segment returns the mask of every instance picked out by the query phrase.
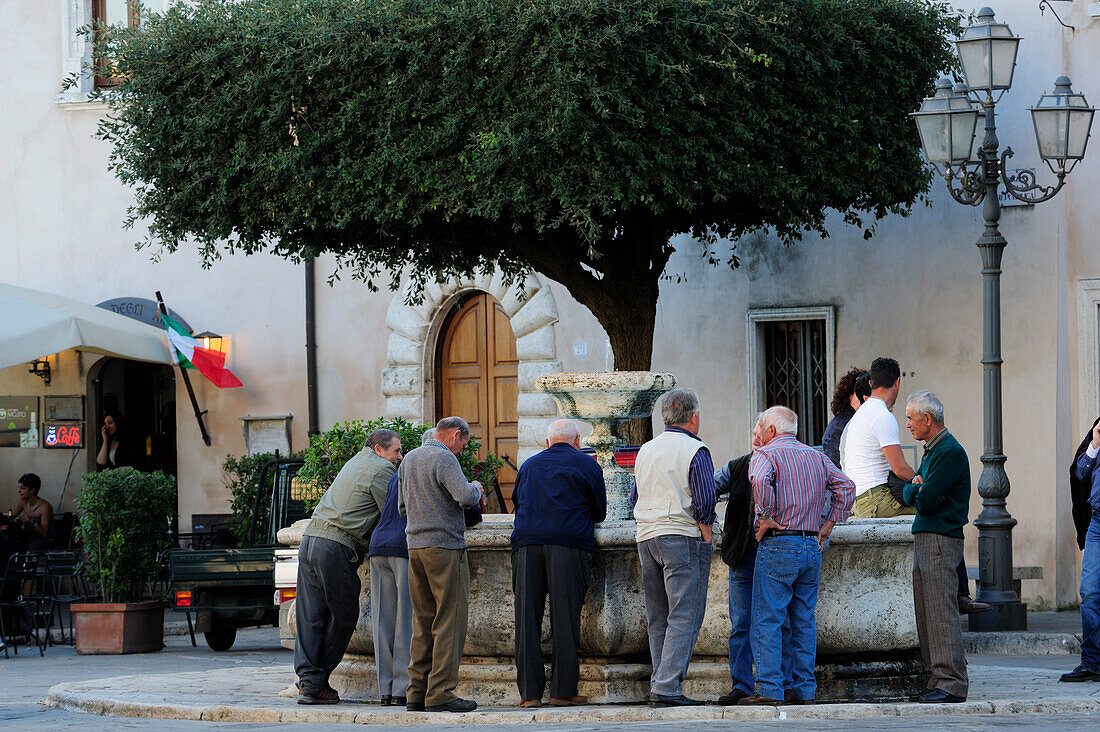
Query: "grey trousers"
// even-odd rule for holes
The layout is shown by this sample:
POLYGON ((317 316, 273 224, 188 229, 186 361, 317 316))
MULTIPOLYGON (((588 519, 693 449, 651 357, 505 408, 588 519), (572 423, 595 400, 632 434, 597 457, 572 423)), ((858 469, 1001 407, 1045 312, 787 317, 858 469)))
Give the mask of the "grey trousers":
POLYGON ((651 693, 669 696, 682 695, 682 685, 701 626, 705 610, 710 562, 713 552, 711 545, 698 538, 669 535, 656 537, 639 543, 638 548, 641 565, 652 667, 651 693))
POLYGON ((957 601, 958 583, 956 569, 963 556, 963 540, 928 532, 914 533, 914 550, 913 587, 916 622, 923 662, 931 672, 928 689, 941 689, 952 695, 966 697, 968 692, 968 679, 957 601))
POLYGON ((512 581, 515 600, 515 655, 517 670, 517 684, 522 699, 541 699, 546 685, 541 642, 543 616, 548 593, 552 642, 550 698, 571 698, 578 694, 580 627, 580 616, 591 573, 591 552, 582 549, 557 545, 526 545, 512 553, 512 581))
POLYGON ((299 563, 297 576, 295 608, 297 626, 294 655, 295 671, 300 679, 319 685, 327 684, 330 675, 342 659, 359 618, 359 596, 361 585, 358 574, 359 559, 355 551, 337 542, 322 537, 304 536, 299 549, 299 563))
POLYGON ((408 558, 373 555, 370 560, 370 586, 372 633, 374 643, 380 696, 406 696, 412 631, 412 605, 408 582, 408 558))

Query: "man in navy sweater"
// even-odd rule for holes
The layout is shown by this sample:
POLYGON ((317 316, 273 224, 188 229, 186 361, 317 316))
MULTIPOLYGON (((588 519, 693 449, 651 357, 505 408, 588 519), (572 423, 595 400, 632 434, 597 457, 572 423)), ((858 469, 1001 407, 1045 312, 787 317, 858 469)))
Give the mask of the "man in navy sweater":
POLYGON ((523 707, 540 707, 546 681, 541 646, 543 610, 549 593, 552 646, 550 705, 560 706, 587 704, 587 697, 578 696, 580 615, 590 576, 592 554, 596 549, 593 525, 604 520, 606 513, 606 492, 601 469, 593 458, 580 452, 580 433, 573 421, 562 419, 549 425, 546 450, 525 460, 519 471, 513 493, 515 508, 514 530, 511 538, 513 587, 515 598, 515 651, 519 689, 523 707))

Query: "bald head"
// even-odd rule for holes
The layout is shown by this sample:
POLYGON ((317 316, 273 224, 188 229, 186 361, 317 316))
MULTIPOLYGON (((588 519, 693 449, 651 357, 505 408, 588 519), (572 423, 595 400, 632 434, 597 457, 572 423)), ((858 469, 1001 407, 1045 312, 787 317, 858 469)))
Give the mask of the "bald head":
POLYGON ((560 419, 555 421, 548 427, 546 443, 548 447, 560 443, 568 444, 578 449, 580 445, 580 433, 578 427, 572 420, 566 419, 560 419))

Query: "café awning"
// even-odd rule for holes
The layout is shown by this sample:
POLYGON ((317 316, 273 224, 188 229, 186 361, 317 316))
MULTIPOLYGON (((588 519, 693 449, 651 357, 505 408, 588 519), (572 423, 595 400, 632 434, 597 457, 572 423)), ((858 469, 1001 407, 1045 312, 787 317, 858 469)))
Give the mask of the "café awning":
POLYGON ((171 357, 163 330, 92 305, 42 291, 0 283, 0 369, 22 364, 69 349, 73 349, 147 362, 172 364, 171 357))

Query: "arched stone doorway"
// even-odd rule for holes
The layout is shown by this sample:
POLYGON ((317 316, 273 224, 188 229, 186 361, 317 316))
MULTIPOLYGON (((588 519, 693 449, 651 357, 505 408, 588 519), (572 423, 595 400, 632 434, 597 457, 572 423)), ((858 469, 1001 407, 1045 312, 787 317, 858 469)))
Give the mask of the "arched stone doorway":
POLYGON ((498 476, 503 499, 510 500, 516 474, 513 466, 517 460, 518 432, 518 391, 517 384, 518 358, 515 338, 508 317, 499 301, 484 292, 471 291, 457 300, 445 318, 439 337, 436 364, 436 419, 453 414, 463 416, 470 424, 472 433, 481 444, 479 458, 484 458, 488 449, 498 456, 507 456, 512 465, 506 463, 498 476))
POLYGON ((507 454, 517 468, 525 458, 544 447, 546 426, 558 415, 557 406, 549 396, 535 389, 534 382, 540 375, 561 371, 562 366, 557 358, 554 325, 558 318, 553 294, 535 273, 530 273, 523 282, 505 286, 501 274, 495 273, 427 285, 422 303, 411 306, 405 303, 405 289, 392 299, 385 322, 390 333, 387 346, 387 366, 382 373, 382 387, 386 402, 386 416, 431 423, 439 412, 436 363, 445 324, 455 305, 466 295, 486 293, 498 302, 501 313, 507 317, 515 340, 516 360, 515 412, 516 430, 516 450, 507 454))

